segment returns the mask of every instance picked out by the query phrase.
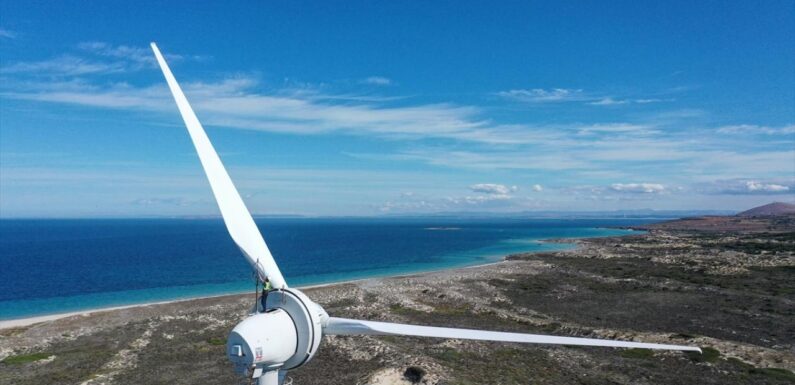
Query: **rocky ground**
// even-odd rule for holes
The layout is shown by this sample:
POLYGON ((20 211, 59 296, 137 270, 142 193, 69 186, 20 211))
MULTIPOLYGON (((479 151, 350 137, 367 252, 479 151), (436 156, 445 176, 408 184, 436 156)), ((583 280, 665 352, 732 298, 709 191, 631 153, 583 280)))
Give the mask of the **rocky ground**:
MULTIPOLYGON (((795 216, 773 218, 695 219, 650 226, 648 234, 577 241, 581 247, 574 251, 510 256, 505 262, 481 267, 382 279, 375 279, 305 290, 333 316, 434 325, 696 345, 706 349, 703 355, 628 349, 546 346, 396 337, 326 337, 318 356, 306 366, 289 373, 295 384, 667 384, 782 384, 795 382, 795 216)), ((252 308, 253 294, 211 298, 80 315, 33 325, 0 330, 0 384, 166 384, 183 383, 224 384, 247 383, 234 374, 224 355, 225 335, 252 308)))

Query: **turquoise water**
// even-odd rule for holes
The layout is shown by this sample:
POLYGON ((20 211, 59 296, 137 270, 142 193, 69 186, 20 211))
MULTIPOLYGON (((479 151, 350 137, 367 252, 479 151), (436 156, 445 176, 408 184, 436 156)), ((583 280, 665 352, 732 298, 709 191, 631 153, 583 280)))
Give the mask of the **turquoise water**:
MULTIPOLYGON (((219 220, 130 219, 126 220, 1 220, 0 226, 0 319, 9 319, 98 308, 253 291, 253 274, 219 220)), ((266 219, 257 221, 288 283, 293 287, 468 266, 500 261, 505 255, 522 252, 558 250, 574 247, 570 244, 544 243, 542 239, 624 235, 631 231, 604 228, 608 226, 625 226, 643 223, 639 220, 492 220, 417 219, 266 219)))

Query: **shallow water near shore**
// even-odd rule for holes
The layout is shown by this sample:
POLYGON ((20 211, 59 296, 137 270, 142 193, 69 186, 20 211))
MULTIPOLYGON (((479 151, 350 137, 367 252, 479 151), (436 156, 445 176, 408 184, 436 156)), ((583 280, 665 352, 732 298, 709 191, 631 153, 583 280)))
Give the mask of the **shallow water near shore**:
MULTIPOLYGON (((108 307, 252 291, 254 287, 252 272, 229 237, 220 219, 109 219, 101 220, 0 220, 0 315, 0 319, 11 319, 108 307)), ((627 234, 631 231, 607 228, 647 223, 653 220, 629 219, 548 220, 400 219, 323 219, 291 218, 287 219, 258 219, 257 223, 288 282, 293 286, 310 285, 476 265, 498 261, 510 253, 570 249, 573 244, 541 242, 543 239, 611 236, 627 234)))

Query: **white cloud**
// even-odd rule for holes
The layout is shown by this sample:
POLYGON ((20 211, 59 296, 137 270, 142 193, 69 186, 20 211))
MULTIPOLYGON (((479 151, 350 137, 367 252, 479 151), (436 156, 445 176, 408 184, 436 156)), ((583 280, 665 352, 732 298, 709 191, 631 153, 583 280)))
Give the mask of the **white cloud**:
POLYGON ((602 106, 623 105, 628 104, 646 104, 668 102, 674 101, 674 99, 645 98, 637 99, 618 99, 611 97, 604 97, 599 99, 588 102, 587 104, 591 105, 602 106))
MULTIPOLYGON (((19 62, 3 67, 0 73, 9 74, 25 74, 33 76, 60 77, 79 76, 93 74, 103 74, 118 73, 156 68, 156 62, 149 48, 121 45, 117 46, 102 42, 86 42, 78 44, 76 52, 38 61, 19 62)), ((165 57, 171 62, 185 58, 181 55, 169 54, 165 57)))
POLYGON ((779 127, 775 127, 754 125, 742 124, 744 125, 735 125, 719 127, 716 131, 722 134, 745 134, 756 135, 760 134, 765 135, 790 135, 795 134, 795 125, 787 125, 779 127))
POLYGON ((602 106, 611 106, 629 104, 645 104, 674 101, 672 99, 646 98, 633 99, 631 98, 617 98, 612 96, 596 95, 586 93, 581 89, 568 89, 562 88, 544 89, 537 88, 533 89, 515 89, 498 92, 495 94, 509 100, 531 103, 564 102, 582 102, 589 105, 602 106))
POLYGON ((614 99, 611 97, 607 97, 594 101, 590 102, 587 104, 594 105, 605 106, 626 104, 629 102, 626 100, 618 100, 614 99))
POLYGON ((716 180, 705 183, 700 183, 695 185, 695 191, 708 194, 743 195, 762 195, 789 194, 795 192, 795 178, 770 179, 738 179, 716 180))
POLYGON ((510 211, 516 208, 517 201, 511 195, 493 195, 458 196, 451 196, 440 198, 429 198, 403 199, 399 201, 388 201, 376 207, 379 212, 386 213, 407 213, 456 211, 487 210, 506 210, 510 211))
MULTIPOLYGON (((123 45, 116 46, 102 42, 85 42, 79 44, 78 48, 86 52, 99 56, 126 60, 141 65, 154 67, 156 63, 152 54, 151 49, 143 47, 134 47, 123 45)), ((166 58, 170 60, 181 59, 181 56, 171 55, 166 58)))
POLYGON ((518 186, 508 186, 500 184, 482 183, 484 184, 475 184, 468 187, 473 191, 487 194, 502 195, 506 195, 510 193, 518 190, 518 186))
POLYGON ((770 184, 761 183, 756 181, 746 181, 746 187, 749 192, 769 192, 773 193, 789 191, 789 187, 784 185, 774 184, 770 183, 770 184))
POLYGON ((665 187, 661 184, 647 183, 616 183, 609 186, 613 191, 633 193, 637 193, 654 194, 661 193, 665 191, 665 187))
MULTIPOLYGON (((577 185, 560 189, 560 195, 564 196, 570 199, 582 201, 617 202, 647 202, 651 201, 660 202, 671 197, 671 194, 667 194, 668 188, 659 184, 633 183, 626 184, 615 184, 607 186, 599 185, 577 185)), ((623 209, 627 207, 615 206, 616 209, 623 209)))
POLYGON ((491 194, 489 195, 478 195, 474 196, 454 197, 450 197, 446 198, 447 201, 457 205, 461 204, 472 205, 477 205, 482 204, 487 202, 500 201, 506 201, 512 199, 513 197, 509 195, 505 194, 491 194))
MULTIPOLYGON (((333 96, 326 97, 318 92, 283 95, 280 91, 264 93, 252 91, 260 84, 253 78, 241 76, 215 83, 197 83, 183 82, 183 87, 193 106, 205 124, 227 127, 294 134, 317 134, 335 132, 372 135, 395 139, 442 138, 471 142, 499 144, 541 143, 552 139, 551 133, 535 131, 521 125, 498 125, 479 117, 484 113, 479 108, 442 103, 387 107, 375 102, 347 100, 340 104, 333 96)), ((7 98, 93 106, 107 108, 152 110, 170 113, 174 111, 171 98, 165 86, 135 87, 123 83, 98 86, 79 82, 42 82, 22 84, 1 95, 7 98)))
POLYGON ((0 73, 7 74, 25 73, 33 75, 52 76, 76 76, 89 74, 112 73, 124 71, 125 67, 124 63, 118 62, 100 62, 71 55, 65 55, 46 60, 33 62, 20 62, 7 66, 3 67, 0 73))
POLYGON ((362 83, 367 84, 381 86, 387 86, 392 84, 392 83, 391 79, 385 77, 379 76, 372 76, 362 80, 362 83))
MULTIPOLYGON (((749 177, 770 178, 795 173, 795 153, 786 146, 716 134, 716 129, 676 129, 681 123, 704 118, 706 113, 696 110, 668 111, 647 119, 633 122, 542 124, 499 124, 489 119, 484 108, 447 103, 411 104, 409 100, 393 105, 389 100, 336 94, 326 89, 273 89, 251 76, 238 76, 214 82, 184 82, 182 87, 205 125, 297 135, 312 135, 336 133, 405 141, 405 146, 396 145, 392 152, 376 154, 346 154, 363 159, 415 161, 437 166, 489 170, 555 171, 561 178, 575 176, 588 178, 584 183, 604 184, 603 180, 645 180, 652 170, 662 167, 679 178, 696 178, 700 181, 749 177), (444 139, 431 142, 417 143, 425 139, 444 139)), ((85 43, 80 46, 81 53, 91 55, 89 59, 73 56, 62 56, 50 62, 13 64, 2 71, 60 71, 75 77, 52 80, 4 81, 0 96, 8 98, 128 110, 141 110, 169 114, 174 124, 179 123, 171 97, 160 76, 152 71, 153 86, 135 86, 124 83, 110 83, 104 75, 91 83, 91 74, 102 75, 147 65, 146 49, 100 43, 85 43)), ((507 90, 503 96, 539 100, 591 100, 581 90, 559 89, 507 90)), ((790 133, 794 126, 774 127, 745 125, 724 127, 720 133, 748 131, 790 133)))
POLYGON ((523 203, 508 193, 518 190, 515 186, 508 187, 503 185, 483 184, 484 186, 472 188, 475 192, 480 192, 484 194, 459 196, 451 195, 445 196, 442 192, 434 189, 425 194, 400 194, 400 199, 390 200, 375 207, 378 211, 386 213, 408 213, 454 211, 489 210, 495 209, 502 210, 516 209, 517 205, 523 203))
MULTIPOLYGON (((721 142, 707 135, 702 138, 692 135, 679 137, 654 124, 630 123, 552 125, 499 125, 483 118, 484 111, 477 107, 446 104, 430 104, 386 106, 378 102, 345 100, 340 102, 319 92, 306 95, 273 90, 268 93, 261 91, 262 85, 253 77, 239 76, 217 82, 183 83, 185 91, 203 122, 208 125, 300 135, 339 133, 413 141, 431 138, 440 138, 470 143, 466 146, 437 145, 431 148, 415 145, 391 153, 371 154, 348 154, 358 158, 417 161, 437 166, 491 170, 508 169, 557 171, 591 176, 610 171, 610 178, 648 178, 648 163, 688 165, 680 173, 679 177, 696 176, 703 179, 738 178, 750 175, 776 176, 770 172, 794 172, 795 151, 774 151, 769 148, 752 149, 753 143, 721 142), (582 135, 588 135, 590 140, 583 140, 582 135)), ((175 115, 173 101, 164 85, 137 87, 122 83, 97 85, 79 81, 49 82, 6 84, 10 91, 0 94, 2 97, 130 110, 146 110, 175 115)))
POLYGON ((656 133, 656 130, 653 130, 652 126, 640 124, 618 123, 611 124, 601 124, 585 125, 577 129, 579 134, 600 134, 605 133, 609 134, 620 133, 628 133, 641 134, 656 133))
POLYGON ((507 99, 524 102, 559 102, 581 100, 583 99, 582 90, 576 89, 565 89, 561 88, 547 89, 549 90, 536 88, 537 89, 516 89, 498 92, 497 95, 507 99))
POLYGON ((535 192, 539 192, 543 191, 543 187, 539 184, 535 184, 532 186, 532 190, 535 192))

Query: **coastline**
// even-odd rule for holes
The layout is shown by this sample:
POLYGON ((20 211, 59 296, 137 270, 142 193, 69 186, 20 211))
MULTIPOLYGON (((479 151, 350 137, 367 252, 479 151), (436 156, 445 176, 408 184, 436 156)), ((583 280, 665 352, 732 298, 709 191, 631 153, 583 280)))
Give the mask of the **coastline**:
MULTIPOLYGON (((44 314, 18 318, 0 319, 0 330, 30 326, 36 324, 76 316, 88 316, 93 314, 118 310, 139 308, 148 306, 163 305, 230 296, 239 296, 251 293, 248 291, 233 291, 217 294, 193 296, 165 300, 119 305, 103 306, 81 310, 67 311, 59 313, 44 314)), ((540 253, 549 252, 545 250, 533 251, 514 252, 500 256, 484 257, 482 263, 456 265, 440 268, 433 268, 407 272, 397 272, 393 274, 380 275, 376 274, 372 276, 296 286, 297 288, 302 290, 355 283, 364 281, 394 278, 406 278, 425 274, 485 267, 506 262, 512 255, 540 253)), ((633 232, 621 235, 540 239, 536 242, 549 244, 570 245, 568 249, 553 250, 557 252, 575 251, 581 247, 578 241, 607 237, 620 237, 629 236, 644 230, 612 228, 633 232)))
MULTIPOLYGON (((85 310, 51 314, 4 320, 0 320, 0 330, 31 326, 39 323, 48 322, 70 317, 79 316, 87 317, 87 316, 99 313, 128 309, 134 309, 152 306, 173 304, 224 297, 235 297, 252 294, 249 292, 235 292, 215 295, 211 295, 150 302, 135 304, 87 309, 85 310)), ((455 271, 463 269, 473 269, 486 267, 503 263, 508 261, 508 257, 515 254, 504 255, 500 260, 493 262, 489 262, 468 266, 462 266, 416 272, 405 274, 397 274, 385 276, 379 276, 300 286, 295 287, 302 290, 358 283, 369 281, 375 281, 383 279, 398 278, 407 278, 416 277, 427 274, 449 271, 455 271)), ((528 252, 527 254, 531 254, 535 252, 528 252)))
POLYGON ((154 302, 117 306, 89 309, 81 311, 77 311, 44 315, 22 318, 4 320, 0 320, 0 330, 21 327, 30 326, 39 323, 57 320, 74 316, 88 316, 93 314, 118 310, 137 308, 149 306, 162 305, 184 302, 202 299, 218 298, 228 296, 234 296, 241 295, 244 293, 232 293, 216 295, 188 298, 154 302))
MULTIPOLYGON (((328 336, 314 361, 289 375, 296 383, 365 384, 409 384, 405 381, 383 381, 387 377, 397 379, 410 368, 425 374, 421 383, 432 385, 447 383, 525 383, 529 377, 546 384, 565 385, 585 377, 596 383, 722 384, 727 383, 784 385, 795 372, 795 356, 792 351, 791 314, 794 219, 760 222, 754 231, 667 231, 677 223, 662 224, 639 236, 595 237, 566 241, 576 246, 564 251, 539 251, 493 254, 507 256, 496 262, 377 277, 297 286, 332 316, 394 323, 699 346, 706 354, 701 356, 619 349, 585 349, 566 346, 508 345, 462 340, 410 339, 387 337, 328 336)), ((233 383, 238 378, 225 358, 225 344, 230 329, 248 316, 255 299, 250 291, 241 294, 176 300, 73 312, 1 322, 4 326, 20 325, 0 330, 0 382, 33 385, 67 377, 73 384, 95 378, 143 384, 169 382, 233 383)), ((549 237, 544 242, 562 241, 549 237)))

